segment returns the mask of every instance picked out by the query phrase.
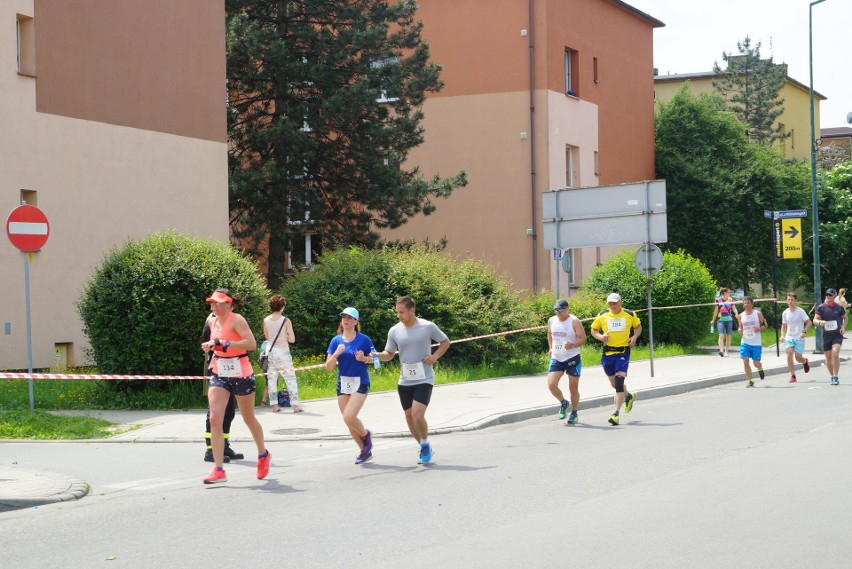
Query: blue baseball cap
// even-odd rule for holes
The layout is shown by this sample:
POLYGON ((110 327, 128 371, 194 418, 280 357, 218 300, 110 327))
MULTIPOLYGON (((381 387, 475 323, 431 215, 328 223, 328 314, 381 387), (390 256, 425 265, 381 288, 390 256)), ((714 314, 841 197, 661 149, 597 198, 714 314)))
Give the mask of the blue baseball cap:
POLYGON ((359 314, 358 310, 353 307, 346 307, 340 314, 340 316, 347 315, 355 319, 355 320, 359 320, 359 314))

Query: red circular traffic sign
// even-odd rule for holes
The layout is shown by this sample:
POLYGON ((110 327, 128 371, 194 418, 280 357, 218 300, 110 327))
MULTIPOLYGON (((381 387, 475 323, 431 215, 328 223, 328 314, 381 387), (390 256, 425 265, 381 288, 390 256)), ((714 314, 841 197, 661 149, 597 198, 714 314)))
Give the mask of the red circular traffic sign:
POLYGON ((15 247, 24 252, 32 252, 40 250, 47 241, 50 233, 50 227, 46 216, 40 209, 31 205, 21 205, 12 210, 7 219, 6 226, 7 235, 10 241, 15 247))

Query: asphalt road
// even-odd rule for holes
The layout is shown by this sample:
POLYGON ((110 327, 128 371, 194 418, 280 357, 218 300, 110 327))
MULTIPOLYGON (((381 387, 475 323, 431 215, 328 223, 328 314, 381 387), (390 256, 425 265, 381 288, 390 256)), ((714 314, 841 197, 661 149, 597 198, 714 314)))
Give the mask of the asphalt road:
POLYGON ((1 452, 25 467, 50 470, 81 477, 92 485, 92 493, 81 500, 0 514, 0 568, 191 568, 215 565, 377 568, 459 567, 704 568, 758 568, 847 567, 852 556, 850 525, 852 459, 849 452, 851 385, 797 384, 775 377, 750 390, 737 383, 673 397, 639 402, 618 428, 606 424, 609 408, 581 412, 581 424, 571 427, 556 419, 538 419, 476 431, 433 437, 435 464, 416 466, 417 447, 412 440, 377 440, 374 462, 355 467, 355 446, 344 442, 274 443, 271 477, 264 481, 255 480, 253 460, 228 467, 229 483, 205 488, 200 481, 209 469, 199 444, 6 444, 1 452))

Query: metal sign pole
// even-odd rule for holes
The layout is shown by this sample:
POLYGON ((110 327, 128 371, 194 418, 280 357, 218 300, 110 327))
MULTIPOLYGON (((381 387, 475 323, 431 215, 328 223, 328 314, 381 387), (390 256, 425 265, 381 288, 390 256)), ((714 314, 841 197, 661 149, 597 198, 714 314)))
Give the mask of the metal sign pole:
POLYGON ((650 376, 654 378, 654 352, 653 329, 652 300, 652 285, 650 269, 651 239, 650 216, 651 216, 650 197, 650 181, 645 181, 645 200, 646 234, 645 256, 646 264, 646 288, 648 311, 649 337, 649 350, 650 376))
MULTIPOLYGON (((30 289, 29 280, 29 257, 32 253, 24 253, 25 298, 27 344, 28 370, 29 374, 33 374, 32 340, 31 335, 30 289)), ((32 377, 28 378, 29 408, 31 413, 34 412, 34 389, 32 377)))

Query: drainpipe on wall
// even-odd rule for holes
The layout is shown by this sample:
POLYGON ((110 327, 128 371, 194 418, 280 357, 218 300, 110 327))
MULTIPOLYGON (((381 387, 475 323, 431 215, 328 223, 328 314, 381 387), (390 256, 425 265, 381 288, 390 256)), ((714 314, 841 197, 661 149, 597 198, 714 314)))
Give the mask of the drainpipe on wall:
POLYGON ((534 0, 529 0, 529 84, 530 106, 530 132, 531 178, 530 182, 531 210, 531 225, 533 229, 532 240, 532 275, 533 291, 538 291, 537 266, 537 256, 538 252, 537 243, 537 206, 536 183, 536 152, 535 142, 536 138, 535 127, 535 101, 534 66, 535 62, 534 31, 534 0))

